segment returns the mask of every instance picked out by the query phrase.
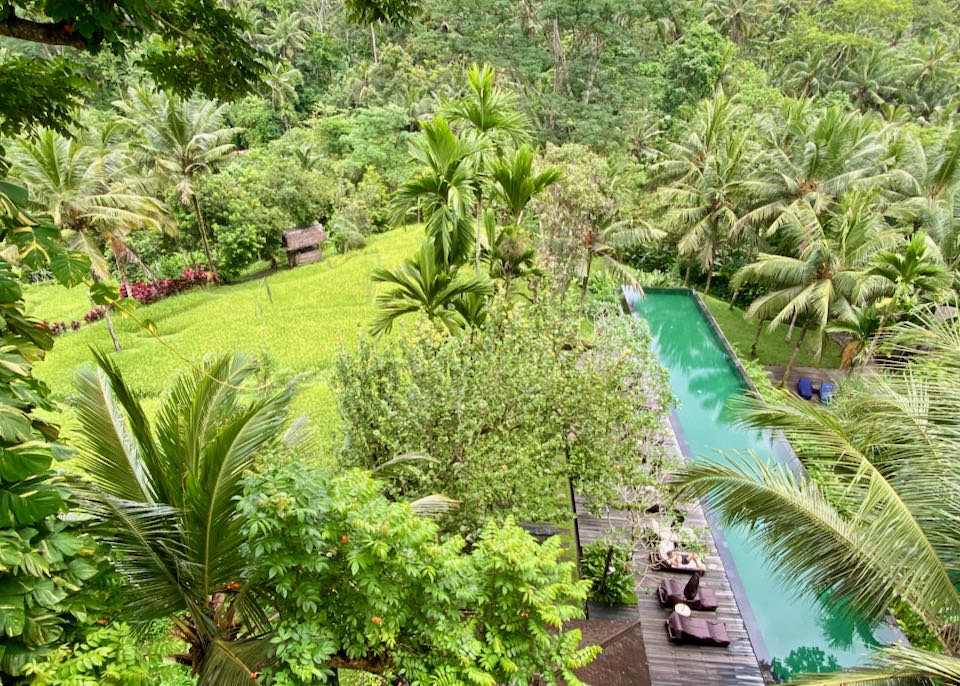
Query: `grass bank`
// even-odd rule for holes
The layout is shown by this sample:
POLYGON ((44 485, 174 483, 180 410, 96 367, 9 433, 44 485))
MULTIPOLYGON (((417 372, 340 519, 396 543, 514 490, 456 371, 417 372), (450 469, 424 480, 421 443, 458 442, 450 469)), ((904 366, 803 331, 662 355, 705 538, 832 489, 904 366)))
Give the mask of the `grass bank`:
MULTIPOLYGON (((329 383, 331 368, 340 346, 351 347, 368 328, 374 315, 375 288, 369 274, 378 266, 394 267, 413 252, 422 231, 413 227, 396 230, 370 239, 367 248, 344 255, 334 255, 319 263, 275 273, 265 278, 234 285, 200 288, 139 308, 138 315, 155 323, 164 343, 131 321, 114 319, 123 350, 114 357, 130 383, 142 393, 149 408, 186 364, 179 356, 195 360, 207 354, 243 351, 263 359, 278 377, 308 374, 294 403, 294 412, 307 414, 320 437, 332 434, 337 423, 336 400, 329 383)), ((105 324, 101 321, 62 335, 45 361, 37 366, 37 376, 50 385, 55 402, 68 399, 76 371, 90 360, 90 347, 112 348, 105 324)), ((25 295, 29 314, 52 321, 80 319, 90 306, 81 290, 46 284, 28 287, 25 295)))
MULTIPOLYGON (((731 344, 735 346, 739 354, 745 357, 749 355, 756 331, 756 324, 746 319, 743 310, 737 307, 731 309, 728 302, 709 296, 703 296, 709 310, 731 344)), ((765 325, 757 349, 758 361, 764 365, 786 365, 792 355, 799 331, 795 331, 792 343, 787 343, 785 339, 788 327, 784 325, 771 332, 765 325)), ((795 366, 805 366, 835 368, 840 367, 841 348, 828 338, 825 343, 822 354, 819 359, 815 356, 816 341, 809 334, 795 361, 795 366)))

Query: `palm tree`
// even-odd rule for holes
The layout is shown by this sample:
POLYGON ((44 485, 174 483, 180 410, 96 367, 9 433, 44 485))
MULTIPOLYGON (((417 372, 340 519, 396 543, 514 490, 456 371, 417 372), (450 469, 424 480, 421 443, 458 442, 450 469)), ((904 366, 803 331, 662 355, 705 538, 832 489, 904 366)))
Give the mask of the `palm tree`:
POLYGON ((770 571, 804 587, 827 602, 840 604, 866 621, 878 621, 897 600, 906 605, 944 649, 942 654, 903 645, 879 650, 869 666, 828 675, 812 675, 799 681, 807 685, 874 684, 928 685, 960 683, 960 593, 956 584, 960 546, 955 523, 960 520, 960 480, 946 477, 960 469, 960 444, 955 427, 960 411, 960 320, 941 321, 931 316, 916 324, 906 325, 894 338, 897 364, 845 387, 831 408, 808 403, 785 392, 749 402, 744 419, 751 426, 784 431, 808 472, 822 475, 814 480, 785 466, 776 467, 759 457, 739 456, 735 462, 706 462, 684 468, 680 481, 688 494, 702 497, 725 523, 749 526, 772 562, 770 571))
POLYGON ((488 173, 493 159, 503 154, 506 148, 523 144, 529 137, 530 121, 517 107, 517 99, 514 94, 497 86, 495 82, 495 70, 487 63, 481 67, 474 63, 467 72, 468 92, 465 96, 447 105, 446 109, 450 120, 469 136, 474 137, 480 144, 476 150, 475 172, 481 178, 476 188, 477 197, 476 210, 477 240, 475 248, 475 261, 478 272, 480 268, 481 245, 479 238, 482 234, 480 229, 484 208, 484 186, 483 179, 488 173))
POLYGON ((302 73, 285 61, 275 61, 270 64, 264 78, 265 82, 270 90, 270 99, 274 110, 279 113, 286 129, 290 127, 291 119, 294 112, 293 108, 300 99, 296 89, 302 82, 302 73))
POLYGON ((198 178, 219 168, 232 157, 235 147, 231 140, 240 129, 222 126, 226 106, 205 100, 185 100, 141 86, 130 88, 125 99, 113 103, 123 113, 123 120, 137 136, 132 144, 142 157, 145 164, 162 176, 174 182, 182 203, 192 206, 209 268, 214 271, 215 266, 210 247, 208 228, 203 218, 196 186, 198 178))
POLYGON ((417 254, 395 271, 379 268, 374 271, 371 278, 374 282, 392 284, 395 288, 378 296, 377 301, 380 310, 371 328, 371 333, 376 336, 388 333, 397 319, 407 314, 421 312, 435 325, 442 326, 452 333, 480 324, 485 317, 485 298, 493 294, 493 287, 488 278, 479 275, 467 276, 460 274, 458 267, 448 268, 438 258, 435 245, 429 241, 423 241, 417 254))
POLYGON ((839 87, 846 92, 853 103, 857 104, 861 109, 878 108, 888 102, 897 98, 903 83, 894 55, 889 49, 877 48, 863 55, 855 62, 845 68, 838 82, 839 87))
POLYGON ((281 7, 266 35, 268 47, 279 55, 281 59, 293 62, 297 53, 305 47, 308 35, 304 27, 305 17, 301 12, 285 7, 281 7))
POLYGON ((744 267, 735 275, 731 285, 737 290, 745 283, 764 283, 772 290, 754 301, 746 312, 749 317, 769 322, 770 332, 783 323, 789 323, 788 340, 796 323, 802 321, 801 332, 783 378, 788 376, 807 332, 811 330, 817 335, 816 356, 820 355, 828 325, 834 320, 851 318, 863 270, 869 259, 877 252, 895 244, 900 234, 887 226, 877 209, 875 193, 853 192, 842 198, 837 214, 827 212, 819 214, 805 200, 785 212, 780 231, 781 246, 787 255, 761 253, 755 262, 744 267))
MULTIPOLYGON (((11 150, 11 174, 26 184, 36 208, 50 214, 55 224, 63 230, 66 243, 73 249, 83 252, 89 258, 93 278, 98 281, 109 278, 110 268, 104 255, 106 249, 111 253, 119 269, 123 262, 134 262, 150 273, 126 241, 130 233, 138 229, 174 232, 175 226, 162 204, 151 195, 146 183, 133 169, 125 147, 110 140, 113 131, 107 128, 99 132, 85 131, 71 138, 43 128, 30 138, 17 141, 11 150)), ((108 312, 106 322, 115 350, 120 352, 120 345, 108 312)))
POLYGON ((870 305, 853 308, 846 318, 837 319, 827 326, 827 332, 841 334, 850 340, 845 344, 841 354, 841 367, 847 369, 851 373, 858 362, 866 362, 864 354, 871 344, 882 331, 882 317, 876 305, 870 305))
POLYGON ((747 153, 747 140, 743 134, 732 134, 720 149, 708 157, 701 171, 687 176, 685 180, 659 190, 663 207, 667 209, 665 219, 668 231, 677 237, 678 256, 689 263, 683 285, 687 286, 694 262, 707 276, 705 292, 709 293, 716 259, 723 250, 730 248, 737 238, 735 227, 739 228, 735 205, 751 163, 747 153))
POLYGON ((636 278, 632 270, 623 260, 624 253, 638 249, 664 237, 664 232, 645 222, 635 222, 627 220, 618 220, 611 217, 589 227, 579 236, 577 248, 581 251, 581 259, 578 270, 582 298, 586 296, 591 273, 595 262, 626 283, 636 283, 636 278))
POLYGON ((411 152, 413 158, 422 165, 421 173, 404 183, 398 190, 396 196, 397 217, 402 222, 414 208, 423 215, 427 235, 434 244, 436 256, 444 268, 459 266, 467 260, 475 239, 473 213, 476 202, 477 182, 474 159, 481 146, 476 140, 456 136, 444 118, 438 116, 422 125, 422 137, 413 144, 411 152))
POLYGON ((751 209, 741 217, 740 222, 759 226, 768 234, 774 234, 800 206, 808 206, 818 215, 836 208, 839 198, 848 191, 878 176, 880 171, 878 164, 884 151, 875 118, 833 107, 818 115, 810 113, 805 100, 785 105, 782 121, 768 120, 764 124, 766 157, 756 177, 745 181, 744 187, 751 209))
POLYGON ((907 65, 909 85, 916 95, 921 111, 925 114, 929 114, 940 104, 955 98, 957 94, 956 71, 958 64, 958 51, 945 40, 939 39, 931 44, 918 45, 919 54, 913 51, 907 65))
POLYGON ((827 92, 835 80, 835 71, 832 66, 831 60, 823 51, 814 48, 801 58, 789 61, 780 77, 781 85, 785 92, 801 98, 815 97, 827 92))
POLYGON ((152 423, 136 395, 110 360, 95 352, 97 367, 84 369, 79 376, 76 409, 79 424, 77 465, 88 481, 78 486, 81 500, 107 550, 112 553, 117 571, 129 581, 124 590, 124 613, 131 621, 145 623, 161 619, 171 620, 176 634, 190 646, 188 654, 175 656, 179 662, 190 665, 203 686, 249 685, 252 673, 260 671, 270 650, 269 623, 263 590, 247 580, 242 518, 237 509, 244 473, 252 467, 257 456, 277 442, 292 393, 291 387, 270 395, 260 394, 246 401, 242 390, 257 373, 256 365, 240 355, 208 358, 199 369, 175 379, 152 423))
POLYGON ((532 200, 561 178, 562 174, 559 168, 548 167, 538 172, 534 171, 535 153, 530 146, 523 144, 508 158, 499 157, 493 161, 490 171, 490 179, 493 183, 492 197, 504 206, 509 216, 509 222, 502 229, 498 229, 493 209, 488 209, 484 215, 486 246, 484 257, 490 266, 490 274, 494 279, 503 280, 508 294, 513 280, 540 273, 535 265, 536 251, 525 238, 522 228, 527 207, 532 200))
POLYGON ((955 266, 960 258, 960 237, 958 233, 958 192, 960 188, 960 131, 949 130, 925 144, 915 134, 905 133, 895 137, 890 146, 891 161, 889 171, 881 178, 887 190, 888 207, 885 212, 888 217, 905 226, 913 233, 923 230, 933 237, 949 265, 955 266))
POLYGON ((753 37, 771 11, 770 3, 765 0, 710 0, 705 5, 705 19, 721 33, 727 37, 738 46, 742 47, 749 39, 753 37))
POLYGON ((704 165, 713 153, 720 149, 733 130, 736 119, 744 113, 744 109, 739 105, 730 101, 722 91, 718 91, 713 98, 701 102, 695 108, 684 110, 686 121, 683 129, 683 133, 678 141, 667 140, 661 153, 662 159, 652 166, 649 172, 652 180, 657 183, 664 183, 687 180, 691 177, 702 173, 704 165))

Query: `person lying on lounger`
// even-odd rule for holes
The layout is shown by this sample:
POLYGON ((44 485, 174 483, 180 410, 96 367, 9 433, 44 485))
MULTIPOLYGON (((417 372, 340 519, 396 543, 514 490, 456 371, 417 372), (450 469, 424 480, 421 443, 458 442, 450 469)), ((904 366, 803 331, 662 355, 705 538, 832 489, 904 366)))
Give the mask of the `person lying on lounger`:
POLYGON ((699 569, 705 569, 705 566, 697 553, 685 553, 674 548, 667 553, 665 560, 668 565, 672 567, 688 567, 693 566, 699 569))

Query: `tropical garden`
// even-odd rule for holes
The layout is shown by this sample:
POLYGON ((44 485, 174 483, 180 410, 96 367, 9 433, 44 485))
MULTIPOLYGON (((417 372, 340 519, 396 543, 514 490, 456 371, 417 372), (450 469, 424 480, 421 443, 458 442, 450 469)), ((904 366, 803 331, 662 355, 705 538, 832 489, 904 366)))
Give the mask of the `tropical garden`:
POLYGON ((571 493, 597 512, 699 497, 727 524, 752 528, 776 569, 828 603, 875 622, 892 615, 910 643, 881 649, 854 671, 800 678, 818 684, 960 684, 957 396, 960 361, 957 278, 960 261, 960 5, 946 0, 539 0, 455 5, 434 0, 162 0, 150 3, 10 0, 0 3, 0 680, 5 684, 421 684, 425 685, 572 684, 599 653, 572 625, 594 594, 589 550, 578 560, 571 493), (768 383, 736 409, 747 427, 782 430, 806 470, 779 469, 764 462, 675 464, 667 447, 669 387, 643 320, 622 314, 623 286, 696 288, 744 362, 761 377, 766 365, 843 368, 847 379, 831 405, 812 404, 768 383), (283 233, 320 223, 327 235, 323 262, 288 270, 283 233))

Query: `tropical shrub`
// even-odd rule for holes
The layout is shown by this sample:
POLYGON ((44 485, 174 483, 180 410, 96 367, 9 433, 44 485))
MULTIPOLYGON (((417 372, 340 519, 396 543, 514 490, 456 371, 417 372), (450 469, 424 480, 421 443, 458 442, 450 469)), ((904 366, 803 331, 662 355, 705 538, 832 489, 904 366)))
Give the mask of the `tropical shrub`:
POLYGON ((598 540, 583 548, 580 571, 582 578, 590 582, 590 592, 588 598, 593 601, 611 605, 631 605, 637 602, 634 577, 632 571, 632 549, 612 541, 598 540))
MULTIPOLYGON (((60 284, 76 287, 89 272, 90 262, 84 255, 64 250, 56 227, 26 216, 27 192, 23 189, 0 180, 0 238, 8 247, 0 261, 0 339, 3 361, 0 371, 0 457, 0 586, 3 590, 0 611, 0 681, 16 685, 30 663, 43 659, 53 646, 74 639, 100 605, 97 593, 84 585, 102 572, 96 544, 76 520, 62 517, 70 509, 69 491, 53 465, 69 453, 58 441, 58 428, 40 417, 38 412, 54 412, 46 386, 33 376, 33 367, 53 345, 53 339, 38 322, 25 316, 19 275, 9 260, 11 256, 34 269, 48 268, 60 284)), ((105 302, 100 286, 90 291, 94 300, 105 302)))
POLYGON ((75 485, 126 582, 119 616, 138 624, 168 619, 188 648, 171 657, 192 668, 202 686, 240 686, 252 681, 291 686, 328 678, 338 668, 359 669, 399 680, 500 683, 544 673, 579 685, 571 671, 594 658, 597 648, 579 648, 580 632, 563 630, 563 622, 580 617, 587 585, 573 581, 573 563, 560 561, 564 550, 558 539, 541 546, 512 522, 485 525, 468 550, 462 537, 440 538, 437 524, 415 514, 410 505, 390 502, 381 493, 381 485, 357 469, 330 474, 311 466, 319 462, 297 426, 284 431, 292 385, 270 393, 253 386, 258 366, 240 355, 211 358, 173 381, 153 423, 148 423, 137 395, 108 358, 97 354, 98 368, 84 370, 78 380, 79 468, 89 481, 75 485))
POLYGON ((356 353, 341 353, 334 368, 344 435, 339 458, 346 464, 372 469, 403 453, 422 452, 432 460, 410 466, 393 477, 387 491, 394 498, 421 496, 439 492, 462 502, 450 527, 474 533, 486 518, 513 515, 525 521, 560 521, 569 517, 569 505, 562 496, 568 476, 599 507, 615 499, 614 486, 621 478, 638 483, 652 483, 663 455, 657 437, 666 402, 664 373, 650 353, 648 334, 641 320, 619 316, 615 310, 601 312, 594 323, 584 320, 575 306, 493 307, 485 324, 467 336, 448 337, 428 327, 399 338, 394 346, 376 348, 362 340, 356 353))
POLYGON ((143 631, 135 633, 129 624, 118 622, 90 631, 82 641, 72 646, 60 646, 47 661, 29 666, 28 670, 34 686, 193 686, 195 681, 186 668, 168 661, 167 657, 182 648, 183 643, 173 638, 168 625, 160 625, 157 631, 151 631, 152 636, 146 637, 143 631))
POLYGON ((571 685, 582 684, 570 671, 591 661, 600 649, 592 647, 579 649, 580 631, 563 631, 563 622, 583 615, 578 605, 586 598, 587 584, 573 581, 574 563, 565 560, 561 540, 554 538, 540 545, 509 518, 502 525, 486 524, 468 547, 462 537, 439 538, 437 524, 415 515, 407 504, 388 502, 380 493, 381 485, 356 469, 334 474, 304 467, 302 459, 273 455, 250 476, 239 509, 247 520, 248 545, 253 554, 250 582, 272 587, 279 616, 272 641, 276 665, 267 669, 272 684, 287 685, 314 682, 329 676, 331 667, 355 667, 418 683, 529 683, 538 672, 552 681, 559 677, 571 685))

